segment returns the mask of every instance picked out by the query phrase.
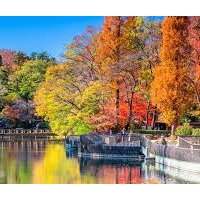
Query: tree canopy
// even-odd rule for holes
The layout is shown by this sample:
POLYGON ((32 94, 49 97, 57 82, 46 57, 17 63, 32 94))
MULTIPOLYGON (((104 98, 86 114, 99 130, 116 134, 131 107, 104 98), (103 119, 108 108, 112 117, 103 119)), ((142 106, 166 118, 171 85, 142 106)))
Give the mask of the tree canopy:
POLYGON ((190 45, 186 42, 188 37, 188 29, 189 21, 188 17, 166 17, 162 25, 162 40, 163 38, 160 54, 161 63, 155 68, 154 73, 154 79, 151 86, 151 95, 153 103, 157 105, 157 106, 161 112, 162 120, 168 124, 177 126, 179 122, 180 118, 186 111, 191 104, 190 103, 192 92, 189 85, 187 83, 187 77, 190 71, 189 67, 190 45))
POLYGON ((111 130, 118 132, 122 129, 130 130, 136 128, 156 128, 156 122, 163 122, 173 130, 185 120, 200 120, 200 67, 200 30, 200 17, 166 17, 161 21, 155 21, 147 17, 140 17, 111 16, 105 17, 102 27, 95 28, 88 26, 83 33, 74 37, 70 44, 66 47, 62 61, 58 61, 46 52, 34 52, 29 55, 23 52, 4 49, 0 50, 0 127, 2 122, 11 120, 13 127, 21 126, 28 127, 34 127, 38 121, 47 123, 53 132, 61 135, 78 134, 86 134, 90 132, 107 132, 111 130))

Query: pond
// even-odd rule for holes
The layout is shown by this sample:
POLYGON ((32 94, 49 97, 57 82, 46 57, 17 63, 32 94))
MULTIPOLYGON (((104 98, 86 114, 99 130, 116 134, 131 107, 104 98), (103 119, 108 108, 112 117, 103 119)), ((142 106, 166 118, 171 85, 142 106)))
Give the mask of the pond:
MULTIPOLYGON (((45 141, 26 141, 22 142, 18 142, 12 143, 0 142, 0 183, 31 183, 42 184, 47 183, 56 184, 60 183, 73 184, 87 184, 91 183, 106 184, 136 184, 147 183, 145 184, 154 183, 193 183, 186 179, 188 177, 179 179, 179 174, 182 171, 177 171, 173 169, 166 168, 162 165, 148 164, 136 162, 106 161, 94 160, 78 159, 76 154, 70 153, 66 151, 64 144, 52 143, 45 141)), ((196 174, 197 177, 200 177, 200 174, 196 174)))

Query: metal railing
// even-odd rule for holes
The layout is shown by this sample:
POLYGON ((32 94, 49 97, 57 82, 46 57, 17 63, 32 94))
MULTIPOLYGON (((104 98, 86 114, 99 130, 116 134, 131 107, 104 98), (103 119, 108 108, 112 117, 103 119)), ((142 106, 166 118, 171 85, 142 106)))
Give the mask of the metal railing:
POLYGON ((18 135, 23 134, 25 135, 38 134, 44 135, 49 134, 54 134, 48 129, 0 129, 0 135, 18 135))
POLYGON ((178 141, 179 147, 186 148, 196 149, 200 149, 200 143, 199 138, 195 137, 178 137, 178 141))
POLYGON ((115 146, 118 147, 140 147, 141 145, 140 146, 140 141, 135 141, 131 142, 123 142, 112 144, 103 144, 105 145, 115 147, 115 146))

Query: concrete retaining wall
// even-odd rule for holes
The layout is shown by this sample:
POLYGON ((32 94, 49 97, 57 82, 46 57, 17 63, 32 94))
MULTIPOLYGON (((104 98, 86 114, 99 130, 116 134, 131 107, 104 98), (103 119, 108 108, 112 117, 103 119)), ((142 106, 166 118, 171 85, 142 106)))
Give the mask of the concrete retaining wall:
POLYGON ((154 143, 153 143, 149 140, 145 138, 142 139, 143 149, 143 153, 144 153, 146 157, 155 157, 155 162, 161 164, 175 168, 179 170, 183 170, 192 172, 196 173, 200 173, 200 149, 183 148, 173 145, 165 145, 154 143))

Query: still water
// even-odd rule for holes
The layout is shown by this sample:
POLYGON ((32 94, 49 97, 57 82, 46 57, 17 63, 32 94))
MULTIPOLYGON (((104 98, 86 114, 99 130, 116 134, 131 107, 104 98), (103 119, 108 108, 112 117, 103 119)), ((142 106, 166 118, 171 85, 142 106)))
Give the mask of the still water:
MULTIPOLYGON (((54 184, 63 183, 73 184, 77 183, 87 184, 92 183, 117 184, 125 184, 158 183, 192 183, 186 180, 178 178, 178 174, 176 172, 175 176, 167 174, 164 166, 141 163, 124 163, 117 161, 113 162, 107 161, 99 161, 78 159, 76 155, 66 152, 64 144, 51 144, 45 141, 31 141, 27 142, 5 143, 0 142, 0 183, 34 183, 39 184, 50 183, 54 184)), ((200 173, 196 175, 200 177, 200 173)))

